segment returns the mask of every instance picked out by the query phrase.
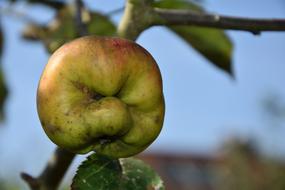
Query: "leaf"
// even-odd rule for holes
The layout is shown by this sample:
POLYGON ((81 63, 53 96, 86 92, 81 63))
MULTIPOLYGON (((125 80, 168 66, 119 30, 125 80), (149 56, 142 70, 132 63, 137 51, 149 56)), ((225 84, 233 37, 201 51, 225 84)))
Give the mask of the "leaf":
MULTIPOLYGON (((2 63, 0 66, 0 120, 2 121, 4 118, 4 104, 7 98, 8 92, 8 91, 7 87, 5 83, 3 70, 2 67, 2 63)), ((2 58, 3 50, 4 41, 4 37, 1 25, 0 27, 0 58, 2 58)))
POLYGON ((181 37, 189 43, 198 51, 218 67, 226 71, 230 74, 232 74, 231 57, 232 59, 232 45, 228 38, 224 33, 219 30, 210 28, 190 27, 179 26, 175 26, 171 28, 181 37))
POLYGON ((125 189, 148 190, 161 190, 165 189, 163 185, 163 183, 160 177, 155 172, 152 168, 147 165, 142 161, 137 159, 131 158, 127 158, 125 159, 120 159, 120 162, 123 169, 123 174, 125 171, 125 180, 123 180, 123 188, 121 189, 125 189))
MULTIPOLYGON (((232 75, 232 52, 233 46, 229 38, 224 31, 217 29, 203 27, 191 26, 168 26, 169 30, 170 29, 183 39, 190 45, 199 52, 216 66, 221 69, 232 75)), ((202 8, 196 4, 189 2, 191 1, 173 0, 162 0, 154 2, 153 6, 155 7, 169 9, 188 9, 200 12, 204 12, 202 8)))
POLYGON ((107 190, 162 190, 164 189, 162 182, 160 178, 154 171, 154 170, 140 160, 132 158, 126 158, 118 160, 96 154, 92 154, 79 167, 77 173, 74 178, 71 187, 72 190, 92 190, 96 189, 107 190))
MULTIPOLYGON (((34 41, 35 40, 41 40, 45 45, 47 49, 50 53, 54 52, 55 50, 65 43, 78 37, 79 37, 77 26, 75 22, 74 10, 70 7, 67 6, 59 11, 54 19, 46 26, 28 25, 25 29, 22 34, 25 39, 34 41)), ((88 10, 84 10, 82 17, 83 23, 86 25, 88 33, 91 34, 101 36, 110 36, 115 35, 116 30, 116 26, 111 22, 109 18, 97 12, 89 12, 88 10)))
POLYGON ((4 112, 4 105, 7 98, 8 92, 7 86, 6 86, 4 78, 4 74, 2 68, 0 68, 0 120, 3 121, 5 115, 4 112))
MULTIPOLYGON (((65 1, 55 0, 26 0, 26 2, 33 4, 38 4, 50 7, 50 8, 59 9, 63 8, 64 4, 65 6, 65 1)), ((22 0, 8 0, 13 3, 18 2, 24 1, 22 0)))
POLYGON ((203 8, 192 2, 188 0, 158 0, 153 3, 153 6, 158 8, 173 9, 189 9, 197 11, 203 11, 203 8))
POLYGON ((32 3, 36 3, 40 4, 56 9, 60 9, 64 7, 65 3, 65 1, 53 0, 27 0, 27 2, 32 3))

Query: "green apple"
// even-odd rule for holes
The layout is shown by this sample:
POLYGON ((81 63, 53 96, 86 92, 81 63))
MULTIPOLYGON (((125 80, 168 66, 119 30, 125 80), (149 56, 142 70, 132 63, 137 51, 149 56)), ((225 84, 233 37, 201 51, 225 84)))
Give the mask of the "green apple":
POLYGON ((137 154, 145 149, 156 139, 160 132, 163 124, 165 110, 161 75, 158 67, 152 56, 143 48, 134 42, 118 38, 88 36, 77 39, 62 46, 51 56, 44 70, 39 83, 37 94, 37 105, 38 113, 43 129, 51 140, 60 147, 75 153, 82 154, 92 151, 115 158, 128 157, 137 154))

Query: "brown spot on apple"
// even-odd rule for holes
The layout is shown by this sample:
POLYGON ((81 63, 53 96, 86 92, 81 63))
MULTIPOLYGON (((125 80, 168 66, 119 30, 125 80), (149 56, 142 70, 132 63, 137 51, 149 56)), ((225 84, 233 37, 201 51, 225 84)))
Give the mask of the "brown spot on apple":
POLYGON ((45 126, 48 131, 52 134, 57 134, 62 132, 62 130, 58 127, 54 125, 49 124, 45 126))

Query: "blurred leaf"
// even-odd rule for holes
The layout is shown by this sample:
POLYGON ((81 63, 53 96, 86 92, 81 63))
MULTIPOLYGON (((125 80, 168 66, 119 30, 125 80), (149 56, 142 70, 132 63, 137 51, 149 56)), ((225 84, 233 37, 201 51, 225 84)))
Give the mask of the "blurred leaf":
POLYGON ((154 171, 154 170, 140 160, 132 158, 126 158, 118 160, 95 154, 93 154, 87 158, 87 160, 82 163, 77 172, 73 180, 71 188, 73 190, 92 190, 96 189, 109 190, 151 190, 149 189, 163 190, 164 188, 162 182, 160 178, 154 171))
MULTIPOLYGON (((232 44, 228 36, 222 30, 210 28, 193 26, 167 26, 189 44, 204 56, 216 66, 232 75, 232 67, 231 63, 232 59, 232 44)), ((175 0, 160 0, 154 2, 154 7, 169 9, 190 9, 196 11, 203 12, 203 9, 196 4, 189 1, 175 0)))
POLYGON ((1 179, 0 177, 0 189, 3 190, 20 190, 24 188, 21 188, 19 184, 18 185, 16 181, 12 179, 13 180, 9 179, 8 180, 6 179, 1 179))
POLYGON ((203 8, 192 2, 188 0, 156 0, 153 4, 153 6, 158 8, 173 9, 189 9, 197 11, 203 11, 203 8))
MULTIPOLYGON (((2 121, 4 118, 4 104, 8 94, 8 90, 5 83, 3 70, 2 69, 2 64, 0 64, 0 120, 2 121)), ((0 26, 0 59, 2 59, 3 50, 4 38, 3 32, 2 30, 2 26, 0 26)))
MULTIPOLYGON (((56 9, 60 9, 64 7, 65 3, 65 1, 63 0, 26 0, 24 1, 32 4, 38 4, 43 5, 56 9)), ((19 2, 24 0, 8 0, 13 3, 15 2, 19 2)))
MULTIPOLYGON (((115 35, 116 31, 116 26, 112 23, 108 17, 104 16, 101 14, 94 12, 92 14, 91 12, 91 17, 90 19, 86 19, 87 23, 88 30, 90 34, 95 34, 101 36, 110 36, 115 35)), ((85 16, 86 18, 88 17, 86 16, 85 16)), ((84 20, 84 17, 83 18, 84 20)))
POLYGON ((28 24, 24 29, 22 32, 22 37, 27 40, 33 41, 37 41, 41 39, 45 35, 47 28, 44 26, 33 24, 28 24))
POLYGON ((4 105, 6 98, 7 100, 8 90, 5 83, 3 71, 0 67, 0 118, 1 122, 3 120, 5 115, 4 110, 4 105))
POLYGON ((219 30, 210 28, 189 27, 179 26, 173 26, 175 27, 170 27, 185 40, 189 43, 197 50, 218 67, 226 71, 230 74, 232 74, 232 67, 231 63, 232 51, 232 45, 228 38, 224 33, 219 30))
POLYGON ((2 26, 0 23, 0 57, 2 57, 4 45, 4 36, 2 26))
MULTIPOLYGON (((45 45, 50 53, 54 52, 56 49, 65 43, 77 37, 79 37, 78 32, 77 26, 75 22, 74 10, 70 7, 65 7, 59 11, 53 21, 52 21, 46 26, 28 25, 23 33, 23 38, 30 40, 41 40, 45 45)), ((82 16, 83 23, 86 25, 88 33, 91 34, 100 36, 102 35, 106 36, 110 36, 115 35, 116 30, 116 26, 111 22, 109 18, 97 12, 89 12, 88 10, 84 10, 82 16)))
POLYGON ((48 6, 52 8, 59 9, 63 8, 65 4, 65 1, 53 0, 27 0, 27 2, 32 3, 36 3, 48 6))

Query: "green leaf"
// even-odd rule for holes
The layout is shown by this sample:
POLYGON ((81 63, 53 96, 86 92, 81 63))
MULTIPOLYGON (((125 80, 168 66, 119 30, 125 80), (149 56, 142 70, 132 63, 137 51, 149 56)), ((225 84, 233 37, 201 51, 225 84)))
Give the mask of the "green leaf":
MULTIPOLYGON (((169 30, 170 29, 183 39, 190 45, 199 52, 216 66, 221 69, 232 75, 232 52, 233 46, 229 38, 223 30, 216 29, 203 27, 191 26, 168 26, 169 30)), ((203 12, 203 8, 189 1, 175 0, 161 0, 159 1, 155 1, 153 5, 155 7, 169 9, 187 9, 196 11, 203 12)))
MULTIPOLYGON (((2 67, 2 64, 0 64, 0 120, 2 121, 4 118, 4 105, 7 98, 8 92, 7 86, 6 86, 5 82, 4 75, 2 67)), ((4 36, 2 31, 2 27, 0 25, 0 59, 2 58, 4 42, 4 36)))
POLYGON ((65 3, 65 1, 53 0, 27 0, 27 2, 31 3, 35 3, 44 5, 55 9, 60 9, 64 7, 65 3))
POLYGON ((3 120, 5 115, 4 112, 5 114, 4 109, 4 105, 7 98, 8 92, 7 86, 6 86, 4 78, 4 74, 2 68, 0 68, 0 118, 1 122, 3 120))
POLYGON ((158 1, 154 1, 153 6, 158 8, 173 9, 189 9, 197 11, 203 11, 203 8, 192 2, 188 0, 157 0, 158 1))
POLYGON ((92 190, 96 189, 107 190, 149 190, 153 189, 157 190, 161 190, 165 189, 160 178, 151 167, 147 165, 140 160, 132 158, 126 158, 118 160, 96 154, 92 154, 79 167, 77 173, 74 178, 71 187, 72 190, 92 190))
MULTIPOLYGON (((65 1, 55 0, 25 0, 27 2, 31 4, 37 4, 47 6, 51 8, 57 9, 61 9, 65 4, 65 1)), ((23 0, 8 0, 13 3, 18 2, 22 2, 23 0)))
MULTIPOLYGON (((55 50, 65 43, 76 38, 80 36, 78 33, 78 29, 75 20, 75 13, 72 7, 67 6, 62 9, 58 12, 56 16, 49 24, 45 26, 29 25, 26 28, 23 33, 23 37, 28 40, 41 40, 45 45, 47 49, 50 53, 54 52, 55 50)), ((101 36, 111 36, 115 35, 116 30, 116 26, 111 22, 109 18, 97 12, 89 12, 88 10, 84 10, 82 17, 83 22, 86 26, 88 33, 91 34, 101 36)))

